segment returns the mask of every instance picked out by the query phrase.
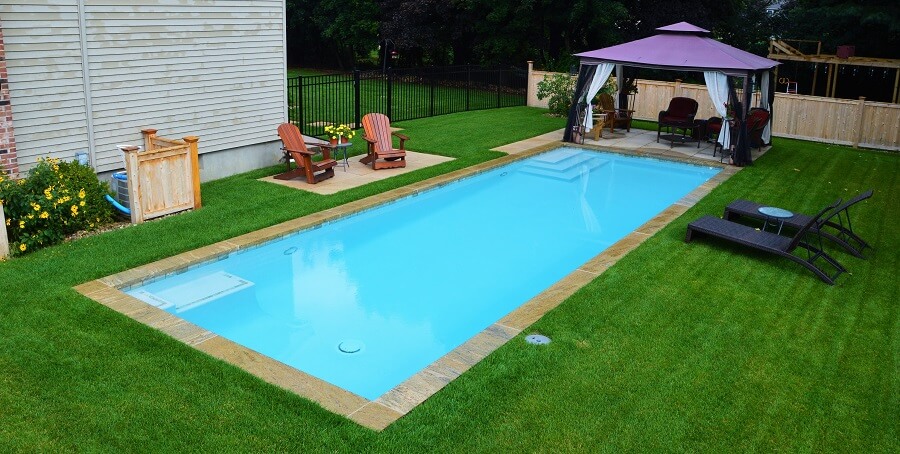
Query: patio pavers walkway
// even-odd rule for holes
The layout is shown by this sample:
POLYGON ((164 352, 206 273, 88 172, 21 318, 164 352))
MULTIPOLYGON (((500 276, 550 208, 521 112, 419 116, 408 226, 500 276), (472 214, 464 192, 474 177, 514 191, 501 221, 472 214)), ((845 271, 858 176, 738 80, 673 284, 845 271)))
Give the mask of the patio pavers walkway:
POLYGON ((299 178, 291 180, 277 180, 272 176, 259 179, 261 180, 324 195, 334 194, 341 191, 413 171, 452 160, 453 158, 430 154, 407 151, 406 160, 407 164, 405 168, 385 169, 376 171, 370 166, 359 162, 360 156, 349 157, 347 167, 343 168, 339 165, 335 167, 335 177, 314 184, 308 184, 304 178, 299 178))

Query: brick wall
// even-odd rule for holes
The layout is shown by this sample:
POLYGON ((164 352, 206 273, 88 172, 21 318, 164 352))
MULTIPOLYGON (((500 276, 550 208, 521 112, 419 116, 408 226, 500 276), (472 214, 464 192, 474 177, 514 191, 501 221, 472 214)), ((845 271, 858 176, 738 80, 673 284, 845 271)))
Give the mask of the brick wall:
POLYGON ((0 172, 4 173, 8 175, 17 176, 18 172, 18 164, 13 126, 12 108, 10 98, 7 69, 5 55, 5 47, 3 39, 3 33, 2 22, 0 22, 0 172))

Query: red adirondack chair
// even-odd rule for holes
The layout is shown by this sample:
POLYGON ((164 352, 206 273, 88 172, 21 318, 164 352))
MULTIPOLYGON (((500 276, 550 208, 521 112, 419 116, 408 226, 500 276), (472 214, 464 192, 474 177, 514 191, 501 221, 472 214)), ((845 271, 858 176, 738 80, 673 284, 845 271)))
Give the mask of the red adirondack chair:
POLYGON ((288 180, 304 176, 309 184, 314 184, 334 176, 334 166, 338 163, 330 157, 331 148, 326 145, 306 144, 298 127, 289 123, 279 125, 277 132, 283 143, 284 158, 287 166, 287 171, 275 176, 275 179, 288 180), (323 160, 313 162, 312 158, 316 153, 308 149, 307 145, 321 149, 323 160), (292 170, 290 164, 291 157, 298 167, 292 170))
POLYGON ((404 144, 408 137, 390 130, 390 120, 384 114, 376 113, 368 113, 361 119, 365 133, 364 138, 368 144, 367 155, 359 161, 364 164, 371 164, 374 170, 389 168, 406 167, 406 153, 404 144), (393 148, 392 135, 399 138, 399 148, 393 148))

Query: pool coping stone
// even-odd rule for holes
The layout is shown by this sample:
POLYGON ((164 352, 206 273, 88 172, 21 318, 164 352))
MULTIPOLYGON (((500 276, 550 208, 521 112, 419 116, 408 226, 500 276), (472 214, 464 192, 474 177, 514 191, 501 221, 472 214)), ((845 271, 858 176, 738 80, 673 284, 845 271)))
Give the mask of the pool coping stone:
POLYGON ((656 150, 651 151, 576 144, 553 141, 526 150, 481 163, 268 227, 78 285, 73 288, 83 295, 142 324, 156 329, 191 347, 235 366, 267 382, 314 401, 327 410, 344 416, 367 428, 380 431, 408 413, 495 350, 520 335, 544 315, 600 275, 628 253, 690 208, 717 186, 737 172, 740 168, 656 150), (648 157, 722 168, 721 172, 686 195, 635 230, 490 326, 373 401, 366 399, 236 343, 126 294, 124 290, 224 257, 229 254, 387 204, 399 199, 440 187, 561 146, 568 146, 598 151, 608 151, 633 156, 648 157))

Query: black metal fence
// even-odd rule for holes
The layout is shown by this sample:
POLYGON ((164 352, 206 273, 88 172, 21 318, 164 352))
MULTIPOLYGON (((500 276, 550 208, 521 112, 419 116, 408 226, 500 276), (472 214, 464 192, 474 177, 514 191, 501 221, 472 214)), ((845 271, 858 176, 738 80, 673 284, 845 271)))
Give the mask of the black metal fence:
POLYGON ((525 69, 470 66, 389 69, 385 74, 379 71, 356 71, 344 74, 313 76, 301 76, 287 80, 288 94, 289 120, 298 126, 305 135, 324 136, 324 126, 331 124, 347 124, 355 129, 361 127, 361 117, 370 112, 384 112, 393 122, 466 111, 525 105, 527 75, 525 69))

